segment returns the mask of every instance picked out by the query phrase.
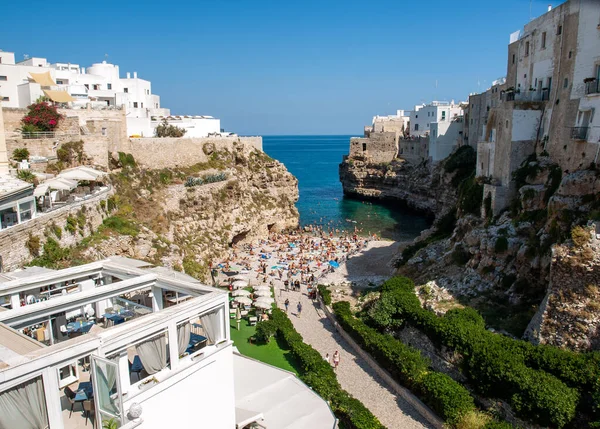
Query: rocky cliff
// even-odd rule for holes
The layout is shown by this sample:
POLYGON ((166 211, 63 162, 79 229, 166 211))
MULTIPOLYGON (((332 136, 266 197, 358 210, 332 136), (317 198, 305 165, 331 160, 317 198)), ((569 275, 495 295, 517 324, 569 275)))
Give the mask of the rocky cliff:
POLYGON ((179 270, 201 279, 208 280, 209 266, 224 257, 231 245, 258 238, 267 238, 269 231, 279 231, 297 226, 299 217, 295 204, 298 198, 297 179, 279 162, 270 158, 263 152, 245 144, 238 144, 232 150, 210 146, 198 149, 208 152, 208 161, 184 168, 145 169, 138 166, 134 158, 125 154, 115 154, 111 160, 114 169, 111 178, 115 188, 113 216, 107 218, 97 232, 70 253, 71 258, 87 261, 118 255, 142 259, 179 270))
POLYGON ((426 214, 433 217, 445 212, 456 203, 456 193, 451 184, 452 176, 444 174, 443 164, 432 166, 428 163, 414 165, 401 159, 397 159, 389 163, 371 163, 360 157, 346 159, 339 165, 339 175, 345 195, 358 198, 386 201, 397 201, 416 211, 426 214))

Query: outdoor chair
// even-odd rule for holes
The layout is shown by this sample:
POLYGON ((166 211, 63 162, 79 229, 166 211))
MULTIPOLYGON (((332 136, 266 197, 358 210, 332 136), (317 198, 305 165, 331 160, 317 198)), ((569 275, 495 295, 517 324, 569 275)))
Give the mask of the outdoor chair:
POLYGON ((86 421, 85 419, 85 424, 87 427, 87 422, 89 418, 91 422, 91 420, 90 414, 91 414, 95 412, 94 404, 94 400, 92 399, 90 400, 83 401, 83 407, 85 415, 86 421))
POLYGON ((75 404, 79 402, 84 402, 82 401, 75 401, 76 395, 75 391, 74 393, 71 388, 67 386, 67 387, 64 388, 65 397, 66 396, 68 400, 71 405, 69 417, 70 418, 72 414, 74 407, 75 404))

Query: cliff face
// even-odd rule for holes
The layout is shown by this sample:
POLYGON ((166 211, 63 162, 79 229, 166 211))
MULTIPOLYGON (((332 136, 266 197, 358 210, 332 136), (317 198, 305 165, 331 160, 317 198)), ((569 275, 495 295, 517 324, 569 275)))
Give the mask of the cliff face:
POLYGON ((127 167, 114 176, 119 202, 118 215, 133 224, 133 231, 128 234, 111 234, 84 251, 87 257, 93 259, 114 255, 129 256, 144 259, 183 271, 199 278, 207 279, 209 262, 216 262, 225 255, 232 244, 268 236, 269 231, 277 231, 297 227, 299 217, 295 204, 298 198, 297 179, 279 162, 270 158, 262 152, 246 146, 240 146, 232 150, 215 150, 207 163, 198 164, 182 171, 170 169, 156 170, 142 170, 136 167, 127 167))
POLYGON ((449 208, 456 204, 456 193, 451 184, 452 175, 445 174, 441 163, 433 166, 426 163, 414 165, 399 159, 383 164, 370 163, 360 158, 348 158, 339 165, 339 174, 344 193, 349 196, 368 199, 400 201, 411 209, 433 216, 447 212, 449 208))

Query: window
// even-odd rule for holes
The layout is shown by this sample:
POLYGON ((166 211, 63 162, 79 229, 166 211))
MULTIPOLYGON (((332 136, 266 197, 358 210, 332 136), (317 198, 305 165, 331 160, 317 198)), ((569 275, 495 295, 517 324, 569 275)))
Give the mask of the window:
POLYGON ((94 84, 93 87, 94 90, 98 90, 100 89, 100 85, 96 84, 94 84))
POLYGON ((85 90, 89 90, 89 84, 84 84, 84 87, 87 89, 85 90))
POLYGON ((414 130, 417 131, 419 130, 419 124, 415 124, 415 126, 414 130))
POLYGON ((572 51, 569 51, 568 58, 571 59, 572 57, 572 51))
POLYGON ((103 127, 101 130, 101 132, 102 136, 106 136, 107 134, 107 128, 103 127))
POLYGON ((515 54, 513 54, 512 57, 512 64, 515 64, 515 54))
POLYGON ((418 118, 418 115, 415 115, 415 118, 418 118))
POLYGON ((446 117, 446 111, 442 111, 442 113, 441 120, 444 121, 445 121, 446 117))
POLYGON ((0 76, 0 81, 7 81, 7 76, 0 76))
POLYGON ((363 152, 365 152, 367 149, 367 145, 368 144, 364 143, 363 142, 362 147, 363 152))
POLYGON ((473 125, 473 119, 470 119, 470 124, 473 125))
POLYGON ((143 101, 141 104, 141 108, 145 107, 143 105, 143 101))
POLYGON ((563 87, 564 88, 568 88, 569 81, 568 78, 564 78, 563 87))
POLYGON ((528 56, 529 55, 530 45, 529 41, 527 41, 525 45, 525 56, 528 56))
POLYGON ((133 102, 133 107, 136 108, 138 107, 138 102, 133 102))
POLYGON ((509 121, 507 119, 505 125, 508 130, 509 125, 509 121))
POLYGON ((110 90, 112 89, 112 84, 110 83, 107 84, 107 89, 110 90))
POLYGON ((544 49, 546 48, 547 33, 545 32, 542 33, 541 44, 541 48, 544 49))
POLYGON ((559 25, 557 28, 557 33, 555 34, 560 35, 562 34, 562 25, 559 25))
POLYGON ((124 88, 124 93, 128 93, 128 88, 124 88))
POLYGON ((59 85, 62 85, 63 83, 63 81, 62 80, 58 80, 55 82, 59 85))
POLYGON ((10 101, 10 98, 6 96, 4 96, 3 98, 2 96, 2 101, 10 101))

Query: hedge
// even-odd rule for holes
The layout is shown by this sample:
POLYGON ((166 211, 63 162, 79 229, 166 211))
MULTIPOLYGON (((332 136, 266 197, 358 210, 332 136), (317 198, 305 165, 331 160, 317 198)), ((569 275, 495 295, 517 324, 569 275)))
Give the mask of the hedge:
POLYGON ((331 290, 326 287, 328 286, 322 285, 318 285, 318 290, 319 294, 322 298, 324 303, 328 306, 331 305, 331 290))
POLYGON ((414 292, 414 285, 409 278, 393 278, 383 284, 381 298, 368 313, 373 323, 381 329, 388 329, 405 322, 422 329, 438 346, 445 345, 463 354, 465 374, 471 379, 473 386, 483 394, 508 400, 521 415, 542 425, 563 427, 574 418, 580 393, 565 382, 580 388, 590 384, 594 374, 598 374, 598 367, 581 366, 587 361, 590 366, 598 356, 591 354, 586 356, 546 346, 541 347, 487 331, 482 317, 474 309, 451 310, 442 317, 436 316, 433 312, 423 309, 414 292))
POLYGON ((454 425, 458 423, 464 415, 475 409, 473 398, 464 387, 445 374, 430 370, 430 361, 422 356, 418 350, 405 344, 389 335, 382 334, 369 327, 362 321, 353 316, 348 302, 336 302, 333 307, 338 321, 345 331, 356 340, 359 345, 368 352, 399 382, 410 389, 416 394, 449 424, 454 425))
POLYGON ((277 337, 289 348, 293 358, 297 360, 301 366, 301 373, 300 378, 316 392, 329 403, 336 416, 341 422, 344 428, 353 429, 386 429, 375 416, 358 400, 342 389, 330 364, 326 362, 318 351, 304 342, 302 337, 295 329, 292 323, 284 312, 279 309, 273 309, 272 320, 277 328, 277 337))

